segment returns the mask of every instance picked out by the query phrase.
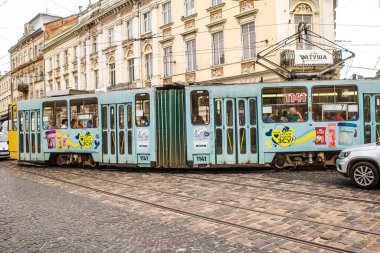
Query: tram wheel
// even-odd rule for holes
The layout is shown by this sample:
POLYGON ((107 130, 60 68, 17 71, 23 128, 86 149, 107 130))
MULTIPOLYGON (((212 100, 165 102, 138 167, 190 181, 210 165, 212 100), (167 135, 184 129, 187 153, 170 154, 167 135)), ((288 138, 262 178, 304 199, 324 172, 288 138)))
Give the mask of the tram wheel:
POLYGON ((56 159, 57 164, 60 166, 62 166, 65 162, 64 158, 60 155, 58 155, 56 159))
POLYGON ((286 166, 285 167, 286 163, 286 158, 284 156, 280 155, 281 156, 276 156, 273 161, 272 163, 272 167, 276 170, 283 170, 286 166))

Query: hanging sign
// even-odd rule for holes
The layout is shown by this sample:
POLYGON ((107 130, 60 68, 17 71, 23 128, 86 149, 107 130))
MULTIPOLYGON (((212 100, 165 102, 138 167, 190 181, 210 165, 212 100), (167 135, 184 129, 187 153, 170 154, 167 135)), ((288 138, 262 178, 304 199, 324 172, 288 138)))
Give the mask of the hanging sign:
POLYGON ((329 53, 322 50, 295 50, 295 65, 324 65, 333 64, 333 58, 332 54, 329 53))

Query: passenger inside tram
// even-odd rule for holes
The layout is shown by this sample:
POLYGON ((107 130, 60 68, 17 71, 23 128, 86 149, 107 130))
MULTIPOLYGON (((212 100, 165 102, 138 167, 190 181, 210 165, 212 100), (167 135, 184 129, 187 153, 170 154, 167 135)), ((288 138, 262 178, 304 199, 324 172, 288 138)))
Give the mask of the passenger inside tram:
POLYGON ((67 129, 68 127, 67 122, 68 124, 68 120, 67 119, 63 119, 62 121, 61 128, 63 129, 67 129))
POLYGON ((72 119, 71 122, 71 128, 75 129, 79 128, 78 122, 77 119, 72 119))
POLYGON ((291 107, 289 110, 289 115, 287 117, 288 122, 295 122, 299 121, 297 122, 303 121, 303 119, 301 113, 298 111, 297 111, 295 107, 291 107))

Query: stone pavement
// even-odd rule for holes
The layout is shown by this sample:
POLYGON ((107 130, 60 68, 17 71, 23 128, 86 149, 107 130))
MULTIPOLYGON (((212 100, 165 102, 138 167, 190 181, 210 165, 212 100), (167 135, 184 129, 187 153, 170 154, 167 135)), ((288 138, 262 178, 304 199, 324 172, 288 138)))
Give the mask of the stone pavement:
POLYGON ((270 251, 285 252, 325 252, 330 250, 317 245, 325 245, 351 252, 378 252, 380 248, 380 213, 379 190, 365 191, 354 188, 346 179, 331 171, 307 171, 274 173, 270 171, 228 173, 224 172, 215 173, 147 172, 143 170, 114 171, 52 168, 31 168, 19 167, 12 163, 0 163, 0 252, 40 251, 91 252, 211 252, 266 252, 270 251), (104 192, 97 192, 70 183, 87 186, 104 192), (64 181, 57 181, 39 175, 56 178, 64 181), (142 200, 154 205, 143 204, 142 200), (197 216, 208 217, 210 221, 197 216), (185 213, 199 215, 190 216, 185 213), (167 210, 161 207, 172 208, 167 210))

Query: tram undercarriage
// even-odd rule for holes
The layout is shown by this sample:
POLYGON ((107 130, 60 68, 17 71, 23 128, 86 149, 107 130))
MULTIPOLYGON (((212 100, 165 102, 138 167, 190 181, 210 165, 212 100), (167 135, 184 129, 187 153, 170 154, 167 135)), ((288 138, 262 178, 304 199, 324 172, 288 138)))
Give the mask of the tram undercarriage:
POLYGON ((329 166, 335 166, 335 162, 340 152, 298 152, 296 153, 277 153, 274 158, 271 164, 273 168, 278 169, 283 169, 291 167, 309 166, 314 165, 321 165, 326 167, 329 166))

